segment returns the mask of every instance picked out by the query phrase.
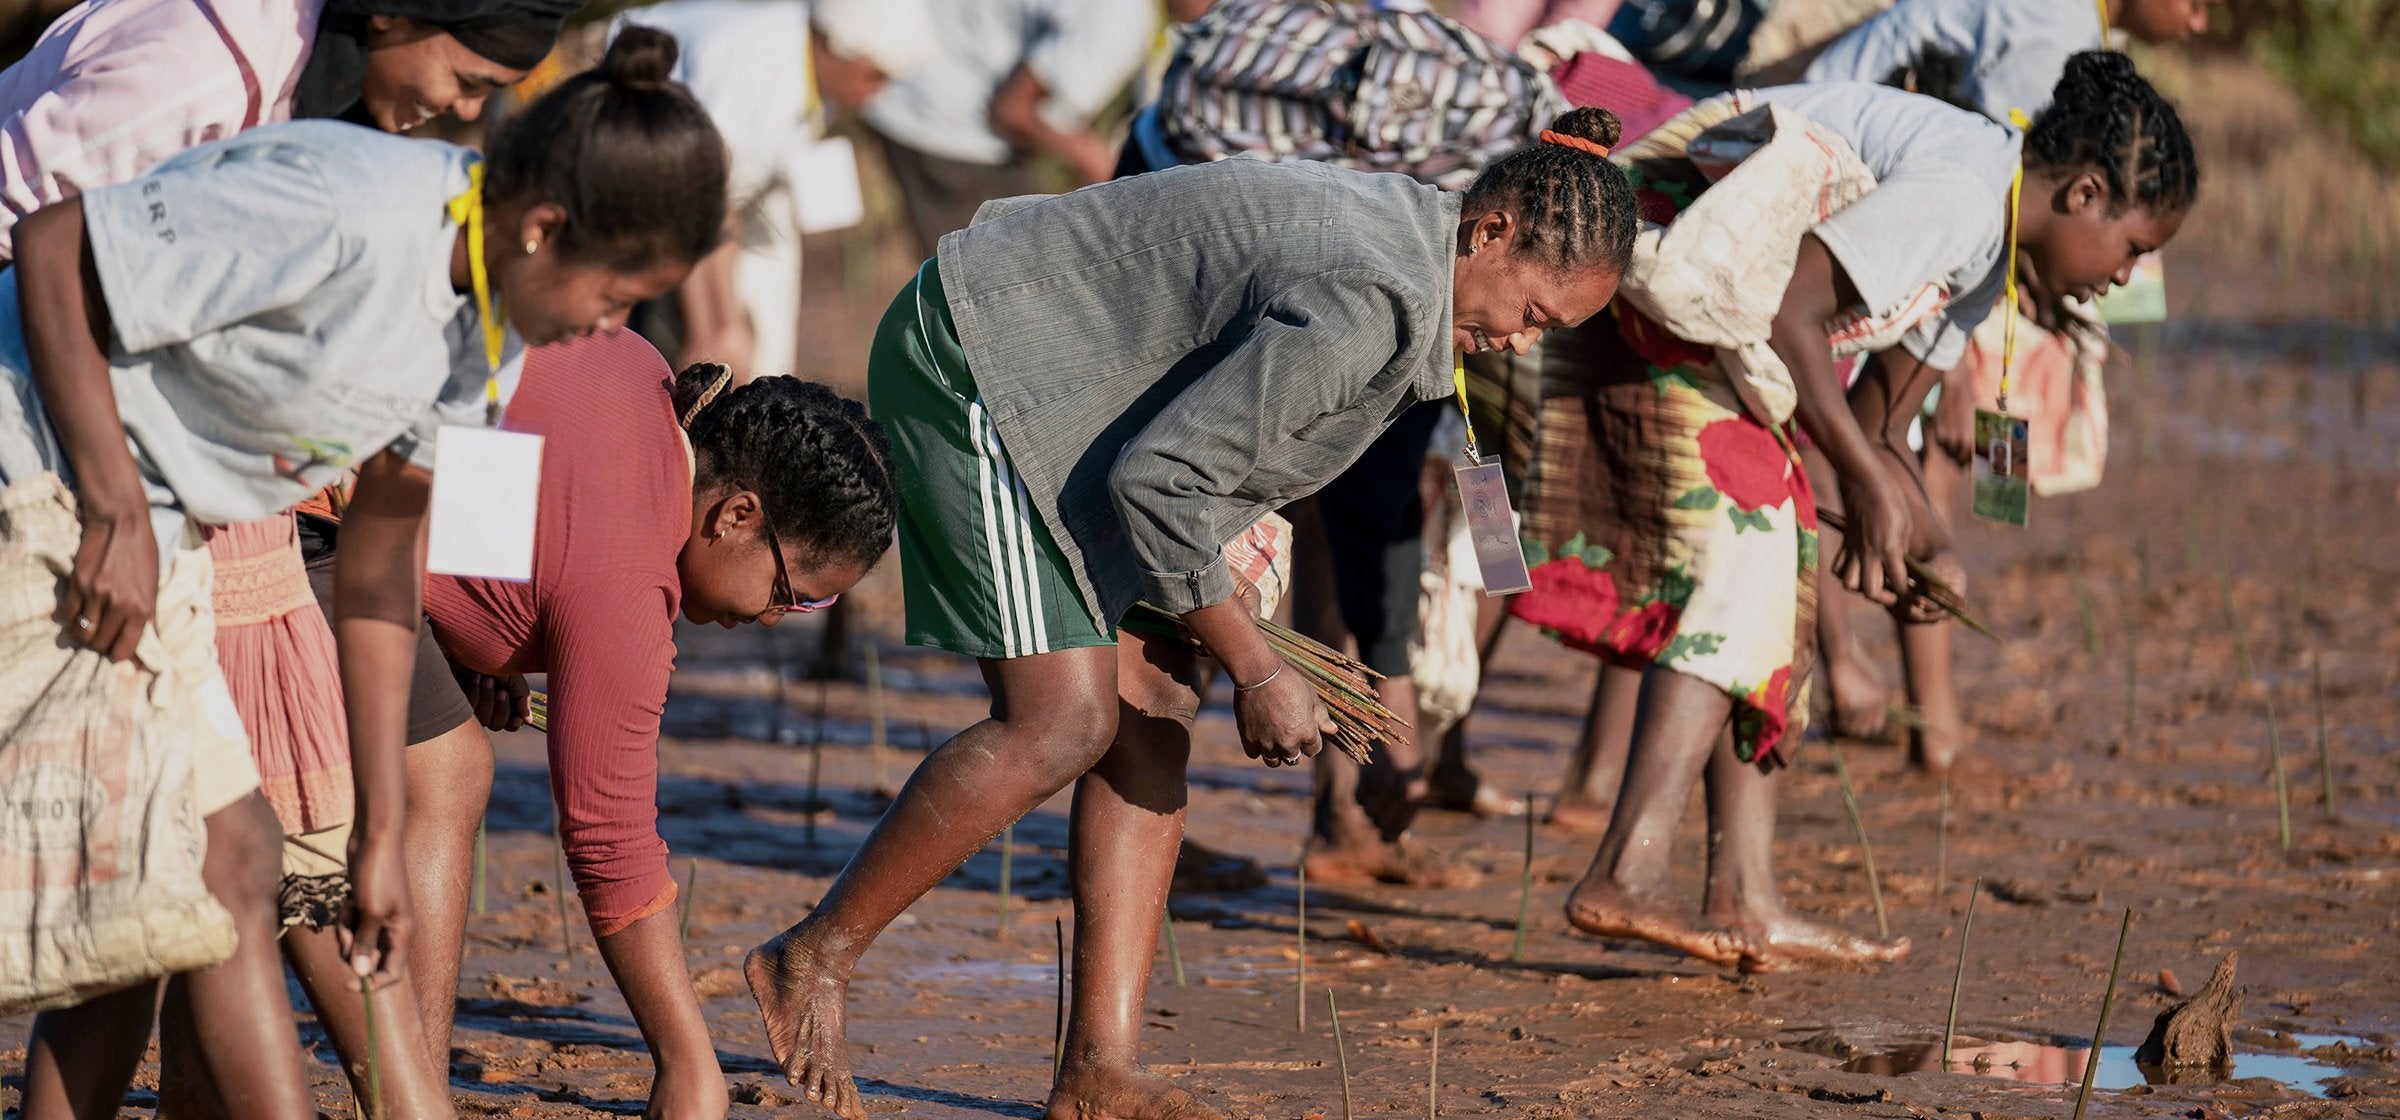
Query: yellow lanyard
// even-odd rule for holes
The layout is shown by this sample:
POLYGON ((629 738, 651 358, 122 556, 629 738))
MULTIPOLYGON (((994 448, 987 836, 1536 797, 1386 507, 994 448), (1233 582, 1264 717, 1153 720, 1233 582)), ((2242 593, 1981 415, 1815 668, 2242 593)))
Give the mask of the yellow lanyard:
POLYGON ((2095 0, 2099 18, 2101 46, 2102 50, 2108 47, 2108 35, 2110 27, 2110 22, 2107 4, 2107 0, 2095 0))
POLYGON ((1454 366, 1454 382, 1458 406, 1465 425, 1466 439, 1465 450, 1470 462, 1480 464, 1480 456, 1468 403, 1467 379, 1463 359, 1458 359, 1454 366))
POLYGON ((499 388, 496 375, 501 363, 505 334, 505 314, 492 293, 484 255, 483 202, 484 164, 476 163, 468 168, 470 183, 467 191, 447 201, 447 215, 465 230, 472 288, 484 338, 488 367, 491 372, 486 384, 487 420, 495 425, 500 414, 499 388))
MULTIPOLYGON (((2007 413, 2008 388, 2013 371, 2017 326, 2019 316, 2016 277, 2020 203, 2023 175, 2023 166, 2021 158, 2013 173, 2009 196, 2003 314, 2003 359, 1997 394, 1997 412, 2007 413)), ((2030 122, 2021 109, 2011 108, 2010 119, 2020 130, 2030 129, 2030 122)))

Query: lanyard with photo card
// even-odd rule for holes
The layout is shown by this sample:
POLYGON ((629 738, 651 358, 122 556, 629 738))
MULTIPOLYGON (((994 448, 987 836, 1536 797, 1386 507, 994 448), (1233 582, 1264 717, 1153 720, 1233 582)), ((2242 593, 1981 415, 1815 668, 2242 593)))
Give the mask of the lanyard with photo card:
POLYGON ((1469 410, 1463 359, 1453 368, 1457 399, 1466 431, 1463 460, 1454 468, 1470 537, 1487 596, 1498 596, 1530 590, 1531 583, 1515 516, 1508 499, 1501 463, 1496 456, 1486 458, 1479 451, 1469 410))
POLYGON ((465 577, 524 581, 532 576, 533 539, 539 490, 542 437, 533 434, 501 431, 500 372, 505 339, 505 313, 492 294, 484 257, 482 188, 485 168, 479 163, 469 168, 469 190, 448 202, 448 215, 466 231, 470 274, 487 360, 485 426, 443 425, 437 435, 438 466, 432 486, 427 564, 428 572, 465 577))
MULTIPOLYGON (((2018 218, 2023 174, 2021 163, 2011 180, 2003 303, 2003 353, 1995 410, 1977 409, 1974 419, 1974 446, 1972 458, 1972 512, 1979 518, 2022 527, 2028 523, 2030 499, 2030 467, 2027 441, 2028 421, 2008 413, 2008 391, 2015 357, 2016 329, 2020 316, 2016 278, 2018 218)), ((2012 109, 2011 116, 2021 129, 2028 126, 2023 112, 2012 109)))

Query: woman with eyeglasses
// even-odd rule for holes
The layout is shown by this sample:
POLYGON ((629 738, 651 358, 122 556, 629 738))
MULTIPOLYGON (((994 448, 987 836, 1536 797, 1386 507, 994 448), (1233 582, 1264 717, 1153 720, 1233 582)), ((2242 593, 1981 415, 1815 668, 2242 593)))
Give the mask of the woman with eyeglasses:
POLYGON ((823 609, 866 574, 891 542, 898 510, 886 438, 860 405, 818 384, 778 375, 735 386, 728 366, 698 363, 675 374, 654 347, 630 331, 529 350, 503 426, 545 437, 530 581, 429 577, 423 603, 434 634, 464 683, 420 677, 411 697, 407 847, 418 924, 412 961, 429 1048, 446 1063, 477 830, 489 797, 495 762, 482 726, 521 727, 526 716, 523 674, 547 673, 549 765, 563 844, 591 929, 657 1064, 651 1104, 658 1116, 725 1115, 728 1095, 685 964, 666 845, 656 832, 657 741, 674 658, 675 617, 729 627, 823 609))

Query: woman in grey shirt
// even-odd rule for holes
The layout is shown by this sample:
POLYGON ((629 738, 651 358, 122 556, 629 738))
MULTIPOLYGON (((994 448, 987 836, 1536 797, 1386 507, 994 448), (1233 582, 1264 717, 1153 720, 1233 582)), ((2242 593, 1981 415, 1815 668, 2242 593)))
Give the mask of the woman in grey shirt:
POLYGON ((1404 177, 1241 159, 1138 176, 1070 193, 988 203, 973 227, 950 235, 886 313, 869 364, 870 407, 894 440, 909 641, 979 657, 993 694, 992 715, 931 754, 813 914, 751 954, 746 967, 777 1061, 809 1098, 851 1118, 863 1116, 843 1047, 844 992, 853 965, 884 926, 1018 817, 1079 777, 1071 840, 1079 984, 1051 1110, 1116 1115, 1207 1109, 1135 1064, 1141 1002, 1182 825, 1190 722, 1199 708, 1189 651, 1176 642, 1117 641, 1117 622, 1140 600, 1175 614, 1231 677, 1244 750, 1274 766, 1315 755, 1325 716, 1305 676, 1283 670, 1240 598, 1221 547, 1275 507, 1310 494, 1351 463, 1402 409, 1451 395, 1457 353, 1504 346, 1523 352, 1541 333, 1597 314, 1629 261, 1636 216, 1630 188, 1604 157, 1617 123, 1603 110, 1579 110, 1487 169, 1464 195, 1446 194, 1404 177))

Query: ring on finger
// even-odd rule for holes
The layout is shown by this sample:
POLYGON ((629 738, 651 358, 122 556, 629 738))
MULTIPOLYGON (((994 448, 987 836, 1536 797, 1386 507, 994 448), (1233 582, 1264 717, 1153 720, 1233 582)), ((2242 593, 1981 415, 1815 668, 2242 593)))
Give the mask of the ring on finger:
POLYGON ((79 631, 88 632, 92 631, 96 625, 90 618, 79 615, 74 620, 76 626, 79 631))

